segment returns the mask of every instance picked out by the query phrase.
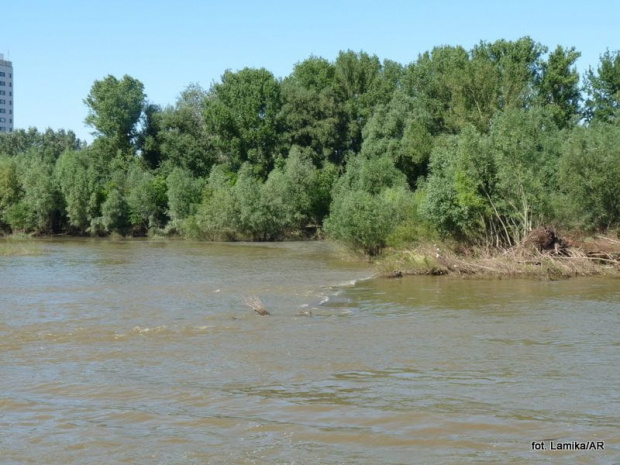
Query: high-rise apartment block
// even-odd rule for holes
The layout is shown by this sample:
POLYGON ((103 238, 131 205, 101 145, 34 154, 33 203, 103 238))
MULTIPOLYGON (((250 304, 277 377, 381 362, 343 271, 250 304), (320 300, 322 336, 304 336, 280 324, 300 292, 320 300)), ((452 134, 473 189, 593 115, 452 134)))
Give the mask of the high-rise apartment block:
POLYGON ((0 53, 0 132, 11 132, 14 126, 13 122, 14 118, 13 111, 14 106, 13 103, 13 71, 12 62, 4 60, 4 55, 0 53))

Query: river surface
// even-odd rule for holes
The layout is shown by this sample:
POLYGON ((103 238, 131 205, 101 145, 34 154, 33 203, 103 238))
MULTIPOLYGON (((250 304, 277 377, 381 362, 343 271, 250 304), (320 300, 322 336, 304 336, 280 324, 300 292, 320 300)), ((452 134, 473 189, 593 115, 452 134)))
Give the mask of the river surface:
POLYGON ((41 255, 0 257, 0 464, 309 464, 620 463, 620 281, 600 278, 559 281, 496 280, 482 281, 437 277, 369 280, 373 270, 363 263, 347 261, 329 244, 312 242, 269 244, 213 244, 171 242, 87 240, 37 241, 41 255), (604 450, 576 451, 550 450, 550 446, 573 441, 604 441, 604 450), (244 304, 245 297, 258 296, 273 315, 262 318, 244 304), (532 450, 535 441, 547 450, 532 450))

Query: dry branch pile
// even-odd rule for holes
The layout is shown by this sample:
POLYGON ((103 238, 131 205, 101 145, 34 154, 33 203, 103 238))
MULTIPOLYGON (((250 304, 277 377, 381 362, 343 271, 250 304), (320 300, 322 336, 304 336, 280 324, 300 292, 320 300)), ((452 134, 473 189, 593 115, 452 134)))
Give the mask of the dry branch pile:
POLYGON ((606 274, 614 276, 620 274, 620 241, 602 236, 580 240, 562 237, 554 230, 547 228, 541 228, 532 231, 521 244, 505 249, 475 247, 465 248, 458 246, 456 251, 449 247, 440 247, 428 244, 418 246, 416 249, 396 252, 390 259, 380 265, 385 277, 399 277, 403 275, 427 274, 438 275, 451 274, 487 277, 511 277, 560 278, 576 276, 588 276, 606 274))

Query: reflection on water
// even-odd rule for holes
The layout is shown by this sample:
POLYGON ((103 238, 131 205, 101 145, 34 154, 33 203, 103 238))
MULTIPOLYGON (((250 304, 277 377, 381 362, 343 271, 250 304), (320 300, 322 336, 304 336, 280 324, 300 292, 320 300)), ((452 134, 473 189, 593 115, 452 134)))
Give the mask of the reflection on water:
POLYGON ((195 244, 184 242, 110 241, 43 241, 44 255, 0 258, 0 463, 298 463, 557 463, 620 463, 620 382, 619 359, 620 281, 593 279, 552 282, 526 281, 479 281, 438 278, 363 280, 372 272, 364 265, 344 261, 329 245, 318 243, 252 244, 195 244), (606 451, 574 452, 531 451, 531 442, 552 439, 556 441, 605 441, 606 451), (259 317, 243 304, 243 296, 259 295, 273 316, 259 317))

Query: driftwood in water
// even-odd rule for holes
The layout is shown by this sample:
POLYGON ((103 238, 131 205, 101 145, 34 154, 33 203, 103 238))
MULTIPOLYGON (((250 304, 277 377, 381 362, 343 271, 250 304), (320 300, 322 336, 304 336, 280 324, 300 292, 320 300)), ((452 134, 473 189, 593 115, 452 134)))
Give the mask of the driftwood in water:
POLYGON ((269 316, 270 312, 265 308, 262 302, 259 297, 254 296, 250 297, 244 297, 244 304, 253 309, 258 315, 265 316, 269 316))

